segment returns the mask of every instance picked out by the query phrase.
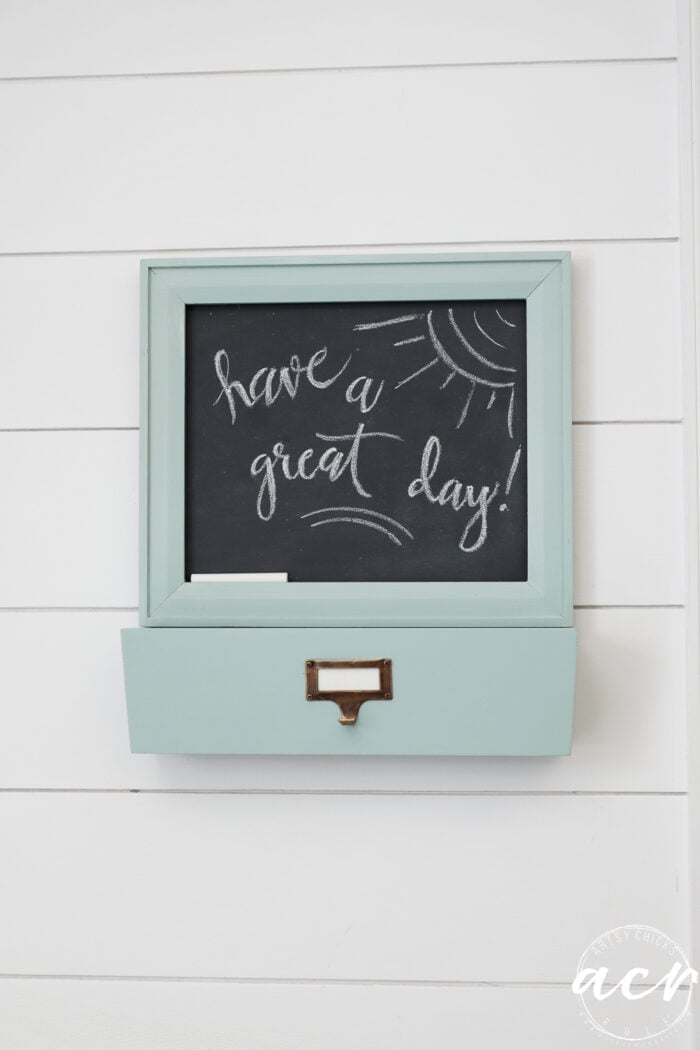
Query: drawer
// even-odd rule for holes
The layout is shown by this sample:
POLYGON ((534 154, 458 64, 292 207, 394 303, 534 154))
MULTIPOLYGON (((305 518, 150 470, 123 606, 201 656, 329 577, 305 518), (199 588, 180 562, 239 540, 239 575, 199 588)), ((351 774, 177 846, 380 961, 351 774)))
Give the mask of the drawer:
POLYGON ((575 663, 575 628, 126 628, 122 639, 131 746, 132 752, 195 754, 478 755, 563 755, 571 751, 575 663), (307 701, 305 665, 311 660, 374 660, 391 660, 392 700, 363 702, 355 725, 340 725, 336 703, 307 701))

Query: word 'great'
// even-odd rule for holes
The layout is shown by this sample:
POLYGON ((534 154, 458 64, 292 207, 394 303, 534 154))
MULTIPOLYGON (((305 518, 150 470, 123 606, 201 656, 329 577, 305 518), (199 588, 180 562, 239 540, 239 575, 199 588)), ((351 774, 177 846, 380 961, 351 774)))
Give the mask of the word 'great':
POLYGON ((310 481, 320 472, 327 474, 330 481, 335 483, 349 467, 352 484, 356 492, 365 498, 370 498, 371 494, 362 485, 359 475, 359 457, 361 441, 370 439, 381 438, 403 441, 399 435, 385 432, 364 432, 364 423, 359 423, 354 434, 344 435, 332 435, 316 434, 317 439, 329 442, 351 442, 349 449, 342 453, 334 444, 322 452, 315 466, 311 467, 308 462, 317 454, 313 448, 307 448, 297 458, 296 465, 292 467, 292 455, 286 452, 283 442, 273 444, 272 454, 259 454, 251 463, 250 472, 252 477, 262 476, 257 502, 258 517, 265 521, 270 520, 276 509, 277 497, 277 466, 281 470, 283 477, 290 481, 300 480, 310 481))

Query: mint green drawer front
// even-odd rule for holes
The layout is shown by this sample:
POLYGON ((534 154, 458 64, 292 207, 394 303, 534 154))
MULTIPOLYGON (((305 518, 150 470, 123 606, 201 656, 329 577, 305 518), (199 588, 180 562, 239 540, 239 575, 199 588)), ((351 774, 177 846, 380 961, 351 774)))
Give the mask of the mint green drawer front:
POLYGON ((132 752, 145 753, 224 754, 457 755, 562 755, 571 751, 575 661, 575 629, 566 628, 143 628, 122 631, 126 691, 132 752), (305 660, 390 658, 393 670, 393 701, 363 703, 356 726, 340 726, 338 706, 331 702, 307 702, 305 692, 305 660))

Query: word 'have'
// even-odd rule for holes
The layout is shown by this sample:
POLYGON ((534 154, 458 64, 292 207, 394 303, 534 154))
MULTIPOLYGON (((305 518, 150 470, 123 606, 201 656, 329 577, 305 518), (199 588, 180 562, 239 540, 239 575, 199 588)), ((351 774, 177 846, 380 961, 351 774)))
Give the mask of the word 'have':
MULTIPOLYGON (((236 421, 238 410, 236 396, 246 408, 250 408, 262 401, 266 407, 272 406, 283 392, 292 400, 297 396, 302 375, 316 389, 323 390, 333 385, 345 371, 351 360, 352 354, 347 358, 338 372, 328 378, 322 379, 316 373, 317 368, 325 362, 328 354, 327 348, 323 347, 311 355, 304 366, 297 354, 291 356, 289 365, 279 369, 266 366, 256 372, 247 386, 239 380, 229 378, 229 360, 227 352, 222 348, 215 356, 215 369, 221 388, 214 405, 224 396, 228 403, 232 426, 236 421)), ((361 412, 365 414, 374 408, 383 390, 384 380, 380 381, 372 397, 373 380, 365 376, 359 376, 350 382, 345 393, 345 399, 348 404, 358 403, 361 412)))

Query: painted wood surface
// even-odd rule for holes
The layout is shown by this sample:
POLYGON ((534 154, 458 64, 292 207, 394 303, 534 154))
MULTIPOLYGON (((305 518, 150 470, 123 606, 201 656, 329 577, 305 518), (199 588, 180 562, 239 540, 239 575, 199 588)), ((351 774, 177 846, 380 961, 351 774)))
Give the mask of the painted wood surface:
POLYGON ((0 67, 5 77, 246 69, 270 69, 469 62, 556 61, 571 59, 666 57, 676 54, 674 8, 663 0, 635 2, 633 16, 625 0, 590 0, 585 9, 551 0, 499 0, 487 4, 438 0, 427 19, 425 6, 416 0, 401 4, 400 20, 392 0, 358 0, 352 7, 334 6, 332 13, 322 0, 302 0, 291 7, 276 0, 266 0, 252 7, 241 0, 223 5, 214 0, 199 3, 196 14, 187 3, 166 4, 163 0, 125 0, 117 10, 103 1, 71 0, 58 10, 38 0, 8 0, 4 7, 0 52, 0 67))
MULTIPOLYGON (((75 1050, 76 1045, 106 1050, 161 1050, 287 1050, 298 1045, 306 1050, 356 1050, 359 1045, 375 1050, 424 1050, 425 1046, 438 1045, 444 1050, 463 1050, 467 1039, 483 1050, 501 1050, 509 1044, 527 1050, 564 1046, 569 1050, 590 1050, 594 1037, 578 1015, 578 1002, 566 987, 494 987, 333 983, 176 982, 121 980, 16 980, 0 980, 0 1008, 3 1032, 14 1050, 75 1050)), ((667 1050, 691 1050, 691 1033, 688 1027, 663 1042, 667 1050)))
POLYGON ((660 424, 656 426, 631 425, 624 427, 609 426, 576 428, 574 444, 575 508, 576 533, 575 554, 575 600, 578 605, 620 604, 633 605, 682 604, 685 599, 684 537, 682 503, 683 487, 682 430, 681 426, 660 424), (652 478, 659 478, 660 513, 656 513, 649 504, 652 478), (668 596, 664 603, 660 597, 662 591, 668 596))
POLYGON ((0 251, 148 250, 297 245, 393 244, 504 240, 672 237, 678 233, 675 70, 672 64, 639 62, 626 64, 448 68, 256 75, 5 82, 0 134, 11 145, 0 172, 0 251), (557 133, 555 152, 550 146, 553 127, 557 133), (82 158, 80 165, 67 161, 74 153, 82 158))
POLYGON ((484 755, 568 755, 570 751, 574 693, 576 631, 572 628, 458 628, 454 627, 312 628, 190 628, 126 630, 121 634, 131 750, 138 753, 199 754, 484 755), (334 703, 308 704, 304 669, 308 660, 390 659, 394 699, 364 705, 354 726, 339 725, 339 712, 334 703))
POLYGON ((0 825, 6 852, 14 861, 0 872, 3 936, 0 946, 0 973, 387 980, 568 982, 582 949, 599 933, 642 914, 647 923, 681 939, 686 929, 685 801, 677 798, 442 797, 111 795, 4 794, 0 799, 0 825), (16 902, 31 902, 31 922, 43 937, 27 938, 27 911, 16 902), (46 893, 46 871, 52 871, 52 892, 46 893), (644 871, 644 878, 630 878, 630 871, 644 871))

